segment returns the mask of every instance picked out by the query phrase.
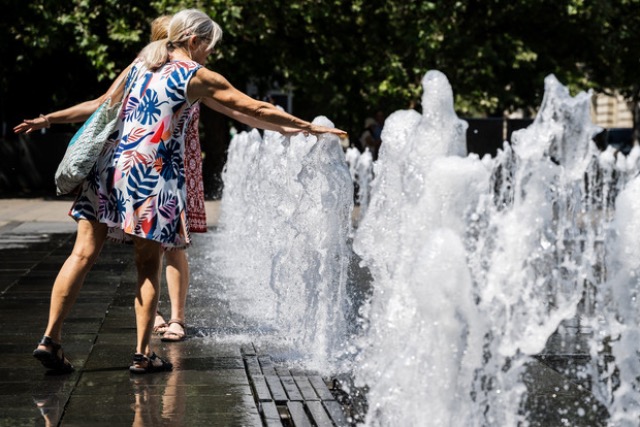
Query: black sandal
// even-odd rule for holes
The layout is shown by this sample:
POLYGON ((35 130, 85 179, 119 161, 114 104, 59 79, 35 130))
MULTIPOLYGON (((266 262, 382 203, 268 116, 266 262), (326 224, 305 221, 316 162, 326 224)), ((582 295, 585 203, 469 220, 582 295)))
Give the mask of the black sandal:
POLYGON ((140 353, 135 353, 133 357, 133 362, 129 369, 131 373, 140 374, 159 372, 167 371, 171 371, 173 367, 172 363, 161 358, 154 353, 149 357, 144 355, 140 353), (158 361, 162 362, 158 365, 153 363, 158 361))
POLYGON ((43 336, 42 340, 37 344, 44 346, 51 347, 52 351, 50 351, 39 349, 34 350, 33 357, 39 360, 44 367, 53 371, 60 373, 69 373, 74 371, 74 367, 66 358, 61 345, 55 342, 48 336, 43 336))

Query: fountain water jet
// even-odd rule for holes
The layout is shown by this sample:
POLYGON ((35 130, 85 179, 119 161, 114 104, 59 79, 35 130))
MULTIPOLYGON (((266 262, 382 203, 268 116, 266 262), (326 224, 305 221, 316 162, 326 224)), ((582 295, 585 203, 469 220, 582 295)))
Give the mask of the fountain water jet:
MULTIPOLYGON (((266 131, 263 138, 256 130, 236 135, 230 145, 227 164, 223 177, 225 185, 213 262, 226 284, 225 297, 234 313, 242 313, 244 320, 263 333, 262 340, 276 341, 292 351, 301 352, 300 356, 311 367, 331 371, 344 350, 346 339, 345 315, 350 310, 345 288, 347 272, 351 251, 347 244, 350 228, 350 217, 353 204, 353 186, 338 138, 330 135, 285 137, 277 133, 266 131)), ((313 122, 333 126, 326 118, 320 117, 313 122)))
MULTIPOLYGON (((634 243, 618 241, 610 256, 605 253, 615 231, 611 222, 614 198, 624 186, 631 169, 637 171, 634 161, 611 162, 612 152, 599 153, 591 139, 598 129, 589 122, 590 94, 581 93, 574 97, 552 76, 545 78, 545 97, 533 125, 514 134, 512 147, 506 144, 495 158, 464 157, 464 124, 454 115, 452 89, 441 72, 429 71, 423 81, 423 115, 413 111, 398 111, 389 117, 383 131, 383 142, 372 187, 370 206, 356 234, 354 248, 373 275, 373 295, 364 316, 370 329, 360 344, 361 352, 355 367, 356 384, 368 386, 369 412, 365 423, 371 426, 424 425, 423 413, 429 414, 430 425, 529 425, 526 378, 534 355, 564 351, 587 352, 579 347, 590 327, 598 329, 598 338, 591 341, 592 359, 601 361, 594 369, 585 368, 579 375, 595 375, 595 382, 606 386, 594 395, 619 418, 638 420, 635 376, 640 375, 635 349, 627 344, 637 339, 638 314, 625 303, 612 308, 611 300, 635 301, 637 260, 626 266, 614 265, 625 272, 608 279, 608 258, 620 258, 620 248, 634 243), (613 392, 610 379, 598 376, 598 366, 605 366, 602 339, 615 336, 611 355, 627 385, 613 392), (594 308, 596 299, 601 301, 601 314, 594 308), (601 323, 609 322, 609 330, 602 329, 601 323), (559 340, 554 331, 565 330, 559 340)), ((565 409, 584 417, 582 406, 565 409)))
MULTIPOLYGON (((495 158, 467 155, 465 148, 466 123, 454 115, 452 90, 443 73, 431 71, 424 77, 423 113, 400 110, 387 118, 367 209, 355 235, 353 247, 373 277, 371 298, 361 312, 365 328, 353 370, 357 385, 367 386, 368 411, 365 422, 369 426, 424 426, 425 413, 433 426, 546 425, 541 419, 550 411, 553 422, 593 425, 607 419, 611 426, 636 425, 640 414, 638 388, 640 369, 636 347, 640 318, 636 305, 640 269, 637 214, 640 186, 637 176, 640 150, 635 149, 626 157, 617 157, 611 149, 600 153, 590 139, 597 130, 589 121, 589 94, 573 96, 552 76, 545 78, 545 97, 533 125, 514 134, 513 145, 506 144, 495 158), (589 359, 574 372, 564 372, 591 388, 592 395, 561 408, 540 407, 529 393, 537 357, 555 356, 567 359, 577 356, 589 359)), ((309 348, 309 365, 330 373, 347 348, 347 314, 352 308, 346 291, 351 183, 339 143, 298 137, 289 139, 267 132, 263 138, 255 132, 236 136, 229 153, 221 225, 214 262, 227 280, 225 298, 235 311, 271 337, 285 338, 291 348, 309 348)))
POLYGON ((431 71, 424 78, 423 116, 414 111, 399 111, 389 116, 383 130, 383 143, 376 166, 369 208, 357 231, 354 248, 369 268, 374 279, 371 305, 365 314, 370 328, 359 363, 355 364, 357 378, 369 387, 367 398, 371 409, 367 417, 368 425, 419 425, 424 420, 425 406, 434 425, 454 424, 454 412, 464 419, 473 419, 473 407, 465 403, 475 372, 464 368, 480 364, 481 356, 482 320, 474 302, 471 276, 466 261, 462 227, 469 207, 478 202, 476 195, 484 193, 489 186, 489 173, 477 156, 463 158, 466 124, 455 116, 451 88, 442 73, 431 71), (440 386, 424 387, 425 383, 440 386), (461 199, 458 194, 470 196, 461 199))
POLYGON ((357 190, 357 196, 356 198, 359 209, 355 219, 357 223, 365 216, 369 201, 370 185, 373 178, 373 160, 371 152, 367 149, 362 153, 356 148, 352 147, 347 149, 345 155, 349 168, 352 179, 357 190))

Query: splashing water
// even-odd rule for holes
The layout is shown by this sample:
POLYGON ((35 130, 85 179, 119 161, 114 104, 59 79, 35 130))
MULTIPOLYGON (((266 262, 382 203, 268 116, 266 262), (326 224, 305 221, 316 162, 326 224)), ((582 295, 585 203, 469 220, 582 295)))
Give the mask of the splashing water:
MULTIPOLYGON (((473 409, 463 406, 474 372, 460 367, 479 365, 481 342, 477 326, 481 323, 473 298, 471 275, 466 265, 464 242, 460 234, 466 211, 489 184, 489 173, 476 157, 447 157, 464 153, 466 123, 455 117, 450 86, 441 72, 429 72, 423 81, 425 114, 421 115, 414 111, 398 111, 387 118, 368 211, 357 232, 354 248, 371 270, 374 281, 371 305, 366 315, 370 323, 369 337, 356 372, 357 378, 370 387, 367 396, 370 408, 367 418, 368 425, 421 425, 425 412, 436 425, 448 425, 456 406, 460 415, 473 409)), ((460 419, 472 419, 468 413, 460 419)))
MULTIPOLYGON (((230 144, 227 165, 223 176, 225 188, 221 205, 220 227, 213 261, 226 283, 225 297, 234 312, 244 314, 246 322, 294 350, 304 350, 308 366, 329 371, 344 347, 346 333, 345 314, 349 309, 345 288, 347 272, 351 251, 347 244, 353 200, 352 183, 338 138, 327 134, 319 137, 299 135, 289 138, 267 130, 262 138, 256 130, 236 135, 230 144)), ((319 117, 313 122, 332 127, 327 118, 319 117)))
POLYGON ((365 216, 369 201, 370 187, 374 172, 373 169, 373 160, 371 152, 367 149, 362 153, 356 148, 352 147, 345 152, 346 160, 349 166, 349 170, 353 181, 357 190, 357 195, 356 199, 359 206, 359 210, 356 219, 356 223, 365 216))
POLYGON ((594 377, 593 394, 610 410, 612 426, 639 421, 637 378, 640 372, 637 349, 639 315, 636 304, 640 263, 637 218, 640 184, 636 175, 638 153, 618 162, 610 150, 600 154, 591 140, 598 129, 589 122, 590 94, 581 93, 574 97, 552 76, 545 78, 545 97, 533 125, 514 134, 512 147, 506 144, 494 159, 465 154, 465 123, 454 114, 452 89, 443 73, 430 70, 423 80, 423 113, 399 111, 387 118, 368 210, 357 231, 353 247, 373 275, 373 294, 364 316, 369 325, 354 372, 358 385, 367 385, 369 409, 366 420, 368 426, 460 426, 528 425, 524 376, 533 356, 546 352, 587 351, 576 346, 589 328, 595 333, 588 346, 593 364, 582 373, 594 377), (563 349, 549 345, 557 328, 577 323, 579 327, 563 334, 563 349))
POLYGON ((601 173, 607 180, 603 193, 615 200, 615 211, 611 202, 607 208, 607 219, 611 220, 603 226, 603 234, 607 238, 601 244, 605 259, 602 269, 603 283, 593 290, 593 309, 585 321, 593 330, 595 338, 588 343, 592 362, 587 373, 598 380, 593 381, 593 393, 607 408, 610 415, 609 426, 637 427, 640 416, 640 356, 638 352, 640 316, 637 299, 640 288, 640 258, 638 258, 640 225, 638 213, 640 208, 639 150, 636 146, 626 158, 622 157, 617 160, 612 156, 602 156, 601 173))
MULTIPOLYGON (((359 186, 371 190, 360 194, 361 220, 352 244, 372 278, 370 299, 361 312, 366 328, 358 344, 359 353, 351 368, 358 385, 367 387, 367 426, 528 426, 542 408, 533 408, 529 391, 529 370, 538 355, 578 356, 589 359, 573 375, 587 380, 598 407, 604 407, 609 426, 636 426, 640 417, 640 359, 638 352, 640 313, 637 307, 640 267, 640 205, 639 148, 622 158, 611 149, 599 153, 591 139, 597 128, 589 121, 589 93, 573 96, 552 76, 545 78, 545 97, 533 125, 514 134, 512 145, 506 144, 495 158, 466 155, 465 133, 468 125, 454 114, 452 89, 443 73, 430 70, 423 79, 423 112, 399 111, 386 118, 379 158, 374 164, 366 155, 348 151, 347 160, 359 186)), ((336 364, 345 355, 353 307, 346 290, 353 188, 346 161, 337 140, 329 136, 286 138, 273 132, 238 134, 230 145, 220 223, 211 264, 225 282, 223 299, 238 317, 266 340, 280 341, 293 350, 305 349, 306 366, 327 374, 345 368, 336 364)), ((585 419, 585 406, 575 403, 561 412, 585 419)))

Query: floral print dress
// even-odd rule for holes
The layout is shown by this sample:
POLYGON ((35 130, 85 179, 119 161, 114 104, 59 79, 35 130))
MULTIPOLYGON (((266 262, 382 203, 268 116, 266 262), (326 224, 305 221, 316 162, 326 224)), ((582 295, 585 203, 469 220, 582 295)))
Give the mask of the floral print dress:
POLYGON ((117 129, 107 142, 96 164, 83 184, 70 213, 74 219, 96 220, 108 225, 110 238, 119 241, 129 241, 131 235, 160 242, 165 249, 186 248, 190 242, 186 212, 186 193, 184 159, 185 147, 185 132, 189 121, 191 107, 186 96, 186 90, 189 80, 201 66, 193 61, 171 61, 155 72, 148 71, 140 62, 135 62, 127 78, 126 93, 117 129))

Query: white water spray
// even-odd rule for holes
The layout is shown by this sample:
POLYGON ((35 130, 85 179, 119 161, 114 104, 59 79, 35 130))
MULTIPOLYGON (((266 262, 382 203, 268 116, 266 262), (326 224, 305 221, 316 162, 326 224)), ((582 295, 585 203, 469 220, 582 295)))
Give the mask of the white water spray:
POLYGON ((349 170, 353 181, 357 190, 357 194, 356 201, 359 207, 358 213, 355 219, 357 222, 365 216, 369 203, 371 182, 374 175, 373 166, 373 160, 371 152, 367 149, 362 153, 356 148, 352 147, 345 152, 346 160, 349 166, 349 170))
MULTIPOLYGON (((372 296, 362 313, 367 327, 354 368, 357 384, 368 386, 366 424, 370 426, 527 426, 543 408, 532 406, 527 380, 535 355, 589 356, 577 376, 590 378, 592 394, 606 410, 609 426, 633 426, 640 418, 640 366, 637 349, 640 318, 637 308, 640 267, 639 180, 637 176, 640 150, 635 149, 626 157, 616 157, 611 149, 600 154, 591 140, 596 129, 589 120, 589 94, 571 95, 552 75, 545 80, 545 98, 533 125, 514 134, 512 146, 506 144, 495 158, 467 155, 465 148, 466 123, 455 116, 451 87, 442 73, 431 71, 424 78, 423 114, 400 110, 387 118, 367 209, 356 233, 354 247, 373 277, 372 296)), ((268 339, 282 340, 294 350, 305 349, 309 366, 331 373, 344 348, 346 336, 345 314, 351 309, 345 290, 352 186, 339 142, 300 136, 290 139, 267 132, 264 138, 254 132, 237 136, 230 147, 215 264, 226 281, 225 301, 268 339)), ((585 419, 585 401, 561 408, 556 419, 585 419)))
MULTIPOLYGON (((550 336, 564 323, 577 319, 599 329, 592 346, 593 358, 601 357, 603 339, 620 336, 611 346, 623 385, 612 392, 609 378, 596 377, 595 381, 606 386, 595 395, 613 412, 611 419, 638 419, 635 377, 640 371, 632 342, 637 342, 639 316, 628 301, 635 301, 638 262, 616 262, 617 278, 607 277, 606 258, 622 259, 623 249, 640 242, 616 241, 610 255, 605 255, 605 240, 612 241, 612 201, 635 165, 612 163, 610 151, 600 154, 591 140, 597 129, 589 120, 589 94, 582 93, 574 97, 551 75, 545 81, 545 99, 532 126, 515 134, 513 147, 506 145, 494 159, 463 155, 465 124, 454 115, 452 90, 442 73, 431 71, 424 77, 423 115, 410 111, 395 112, 387 119, 368 212, 357 231, 354 248, 370 269, 374 279, 372 299, 365 315, 369 327, 355 371, 358 384, 369 386, 367 426, 461 426, 528 425, 527 389, 524 378, 533 356, 544 352, 550 336), (593 301, 608 297, 599 307, 603 314, 594 309, 593 301)), ((623 234, 637 236, 639 229, 628 219, 635 206, 629 202, 617 215, 630 228, 623 234)))
MULTIPOLYGON (((345 289, 347 270, 351 252, 347 244, 353 200, 353 190, 350 175, 337 137, 326 134, 319 137, 299 135, 289 138, 273 132, 266 131, 263 139, 257 131, 237 134, 230 145, 227 165, 223 176, 225 185, 221 207, 220 228, 215 260, 227 284, 225 297, 234 312, 240 313, 269 339, 274 340, 302 354, 309 366, 328 370, 339 357, 345 345, 346 326, 344 317, 349 305, 345 289)), ((326 118, 319 118, 313 122, 333 126, 326 118)))

